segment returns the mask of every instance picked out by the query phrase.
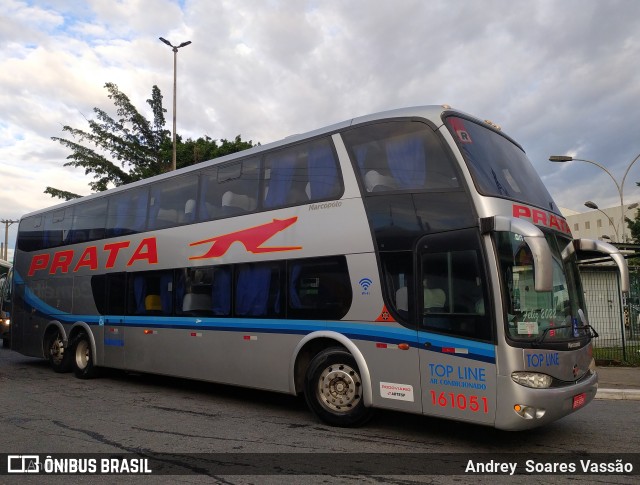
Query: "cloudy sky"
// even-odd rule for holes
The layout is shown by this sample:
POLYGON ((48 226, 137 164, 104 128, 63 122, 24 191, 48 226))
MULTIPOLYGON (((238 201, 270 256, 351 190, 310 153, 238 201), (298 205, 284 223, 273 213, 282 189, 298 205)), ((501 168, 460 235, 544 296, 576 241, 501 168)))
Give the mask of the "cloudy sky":
MULTIPOLYGON (((87 195, 89 179, 82 170, 62 167, 69 152, 50 138, 62 135, 63 124, 85 129, 93 107, 112 109, 103 84, 113 81, 143 111, 154 84, 162 90, 170 130, 172 111, 173 53, 157 39, 162 36, 176 44, 191 40, 178 54, 178 133, 184 137, 241 138, 263 144, 364 114, 405 106, 444 103, 500 125, 522 144, 559 206, 581 211, 588 198, 604 208, 620 203, 615 185, 603 170, 582 162, 551 164, 549 154, 564 154, 594 160, 606 166, 620 183, 627 167, 640 151, 640 0, 124 0, 1 0, 0 46, 0 219, 17 219, 24 213, 58 203, 42 192, 47 185, 87 195)), ((640 162, 632 166, 624 186, 625 202, 640 202, 640 162)), ((16 224, 12 226, 9 248, 13 248, 16 224)))

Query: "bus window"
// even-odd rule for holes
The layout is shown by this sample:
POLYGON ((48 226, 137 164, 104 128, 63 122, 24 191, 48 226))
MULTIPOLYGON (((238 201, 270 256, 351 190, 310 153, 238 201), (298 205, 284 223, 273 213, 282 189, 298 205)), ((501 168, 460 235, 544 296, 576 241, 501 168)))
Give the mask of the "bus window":
POLYGON ((342 184, 337 161, 333 150, 331 141, 327 139, 323 139, 314 142, 309 145, 307 164, 308 168, 308 183, 306 189, 307 194, 310 201, 333 199, 338 198, 342 192, 342 184))
POLYGON ((186 176, 161 182, 152 186, 150 192, 149 215, 148 229, 161 229, 194 222, 195 220, 197 187, 198 181, 197 176, 186 176))
POLYGON ((265 170, 265 192, 263 205, 267 209, 316 201, 338 198, 342 191, 342 186, 336 158, 329 139, 324 138, 288 149, 276 151, 266 157, 265 170))
POLYGON ((424 237, 422 245, 423 250, 420 256, 421 286, 419 297, 422 302, 422 328, 461 336, 482 339, 491 339, 490 321, 486 314, 487 295, 483 284, 484 276, 480 260, 478 237, 473 230, 463 230, 448 234, 442 234, 424 237))
POLYGON ((281 271, 279 263, 249 263, 238 266, 236 278, 235 293, 235 316, 263 317, 280 315, 282 310, 281 271))
POLYGON ((344 132, 346 144, 359 171, 363 187, 367 193, 372 193, 401 190, 415 190, 459 187, 459 184, 452 165, 445 153, 435 133, 426 124, 415 122, 389 122, 369 125, 344 132))
POLYGON ((25 252, 37 251, 43 249, 43 232, 42 215, 33 216, 24 218, 20 221, 17 241, 18 249, 25 252))
POLYGON ((345 315, 351 306, 352 294, 346 259, 341 257, 317 258, 313 259, 292 261, 289 265, 288 274, 288 317, 304 319, 340 319, 345 315))
POLYGON ((129 302, 129 314, 138 315, 171 315, 173 308, 173 275, 172 271, 150 271, 134 273, 130 276, 129 302))
POLYGON ((294 204, 298 204, 306 202, 309 199, 305 192, 306 182, 306 168, 301 160, 297 148, 286 150, 281 150, 267 156, 265 162, 265 191, 263 204, 266 209, 281 207, 294 204))
POLYGON ((84 204, 76 206, 76 209, 71 230, 70 243, 73 244, 102 239, 105 233, 106 219, 108 201, 106 197, 86 202, 84 204))
POLYGON ((148 188, 134 188, 122 193, 116 194, 110 197, 108 209, 106 235, 108 237, 121 236, 141 232, 145 229, 147 213, 148 197, 148 188))
POLYGON ((73 207, 67 207, 69 208, 56 210, 45 214, 44 221, 43 248, 48 248, 57 247, 69 243, 69 239, 73 218, 73 207))
POLYGON ((203 221, 233 216, 255 211, 257 207, 258 197, 258 191, 260 183, 260 161, 257 157, 225 165, 205 171, 201 177, 201 183, 198 220, 203 221))
POLYGON ((413 312, 409 310, 415 307, 413 275, 413 253, 410 251, 399 251, 395 252, 381 252, 380 255, 383 271, 385 284, 387 285, 387 293, 389 297, 390 307, 405 321, 412 321, 413 312))
POLYGON ((124 315, 126 312, 126 273, 110 273, 112 274, 98 275, 91 276, 91 289, 96 308, 100 315, 124 315))

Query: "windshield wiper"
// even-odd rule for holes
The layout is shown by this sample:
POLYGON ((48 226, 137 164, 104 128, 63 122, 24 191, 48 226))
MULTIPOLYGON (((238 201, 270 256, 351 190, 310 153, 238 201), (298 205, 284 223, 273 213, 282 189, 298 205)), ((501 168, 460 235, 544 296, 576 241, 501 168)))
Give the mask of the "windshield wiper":
POLYGON ((594 338, 598 338, 600 336, 595 329, 589 324, 585 324, 581 326, 566 325, 554 327, 549 327, 544 330, 542 335, 535 340, 532 344, 533 347, 536 347, 543 343, 548 333, 553 330, 557 330, 566 328, 570 328, 576 330, 584 330, 586 335, 590 340, 594 338))

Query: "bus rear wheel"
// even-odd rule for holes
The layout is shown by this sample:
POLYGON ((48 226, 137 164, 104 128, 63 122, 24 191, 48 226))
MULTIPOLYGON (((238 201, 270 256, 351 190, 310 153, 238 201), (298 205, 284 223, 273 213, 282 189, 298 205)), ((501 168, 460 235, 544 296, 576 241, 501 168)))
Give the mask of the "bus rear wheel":
POLYGON ((73 366, 75 377, 82 379, 89 379, 95 377, 96 373, 93 360, 93 351, 92 353, 91 343, 87 334, 82 332, 77 335, 72 344, 73 366))
POLYGON ((370 419, 373 413, 373 409, 365 407, 362 394, 362 379, 356 361, 350 353, 342 348, 329 348, 321 352, 312 359, 306 373, 304 390, 306 402, 313 413, 326 423, 333 426, 352 427, 363 425, 370 419))
POLYGON ((61 373, 70 372, 72 363, 70 348, 65 348, 63 339, 61 333, 57 330, 49 334, 46 343, 47 354, 48 360, 54 372, 61 373))

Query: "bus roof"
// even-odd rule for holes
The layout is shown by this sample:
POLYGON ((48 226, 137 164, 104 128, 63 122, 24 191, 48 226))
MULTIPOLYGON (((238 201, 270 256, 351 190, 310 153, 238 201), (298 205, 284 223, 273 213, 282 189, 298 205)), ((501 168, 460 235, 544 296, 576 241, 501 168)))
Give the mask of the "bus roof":
POLYGON ((304 133, 292 135, 276 141, 231 154, 201 162, 173 171, 158 175, 100 192, 95 193, 24 214, 22 218, 73 205, 78 202, 110 195, 121 191, 151 183, 157 182, 167 178, 178 176, 237 159, 244 158, 277 148, 293 144, 311 138, 331 134, 353 125, 380 120, 395 118, 420 117, 428 120, 438 127, 442 125, 442 116, 444 112, 460 114, 470 118, 477 119, 459 110, 454 110, 447 105, 427 105, 394 109, 357 117, 304 133))

